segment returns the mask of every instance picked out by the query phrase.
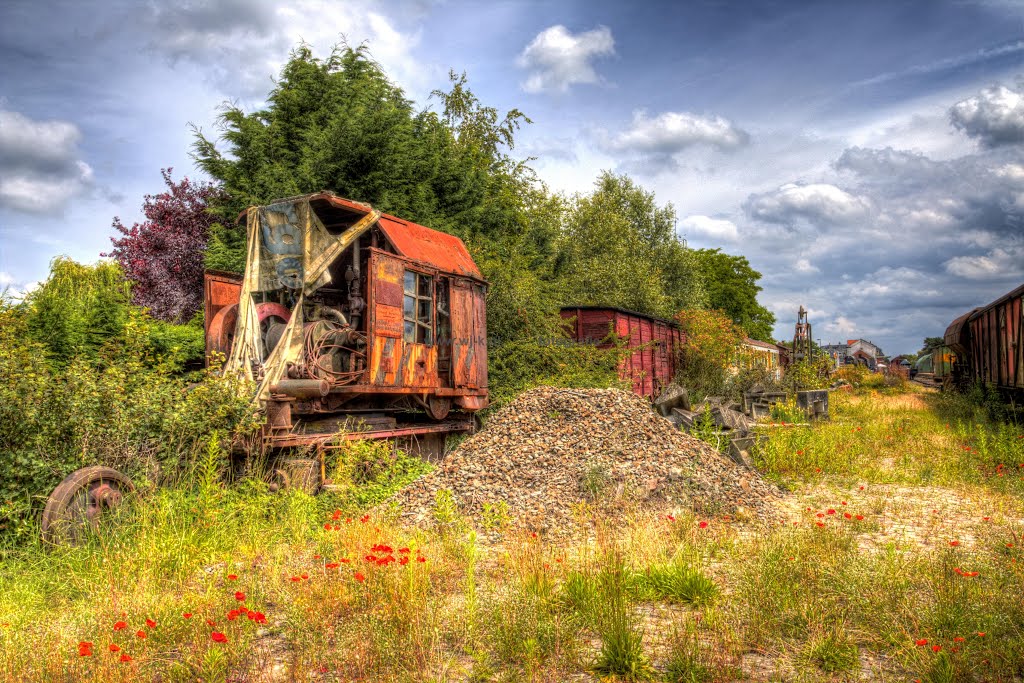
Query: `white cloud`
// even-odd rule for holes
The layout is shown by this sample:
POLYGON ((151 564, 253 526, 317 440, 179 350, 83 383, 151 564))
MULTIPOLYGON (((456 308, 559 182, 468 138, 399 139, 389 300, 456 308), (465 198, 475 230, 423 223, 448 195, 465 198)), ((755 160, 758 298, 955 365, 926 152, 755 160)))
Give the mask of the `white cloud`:
POLYGON ((738 238, 738 230, 736 225, 728 220, 714 218, 702 215, 691 215, 681 221, 680 226, 684 233, 688 234, 693 233, 709 238, 735 242, 738 238))
POLYGON ((6 287, 15 283, 15 278, 7 272, 0 271, 0 288, 6 287))
POLYGON ((957 256, 946 261, 944 265, 948 273, 971 280, 978 280, 1001 279, 1010 276, 1019 276, 1024 270, 1024 249, 1010 247, 1008 248, 996 248, 983 255, 957 256))
POLYGON ((17 112, 0 109, 0 206, 31 213, 55 213, 61 211, 69 200, 87 190, 93 184, 93 172, 90 166, 79 158, 78 143, 81 137, 80 131, 73 123, 57 120, 39 121, 17 112))
POLYGON ((703 116, 687 112, 666 112, 650 119, 643 110, 634 113, 631 127, 608 141, 607 146, 615 151, 633 151, 648 154, 673 154, 693 145, 705 144, 720 148, 736 148, 749 142, 749 135, 725 118, 718 116, 703 116))
POLYGON ((845 335, 853 334, 857 329, 857 324, 844 316, 840 315, 833 320, 825 324, 825 331, 845 335))
POLYGON ((977 139, 985 147, 993 147, 1024 142, 1024 93, 998 84, 984 89, 978 95, 956 103, 950 110, 950 118, 954 126, 961 130, 970 137, 977 139))
POLYGON ((796 272, 803 273, 819 273, 820 269, 812 264, 807 258, 798 258, 793 267, 796 272))
POLYGON ((563 25, 554 25, 540 32, 524 49, 517 60, 517 65, 529 71, 527 78, 520 86, 528 93, 553 92, 566 92, 573 84, 594 84, 602 81, 591 63, 596 58, 614 55, 614 40, 610 29, 602 25, 590 31, 573 34, 563 25))
POLYGON ((820 183, 803 185, 797 184, 787 184, 772 192, 751 196, 743 207, 751 217, 768 222, 790 224, 801 218, 813 223, 821 222, 829 224, 847 224, 864 218, 871 212, 871 204, 868 199, 847 192, 833 185, 820 183))

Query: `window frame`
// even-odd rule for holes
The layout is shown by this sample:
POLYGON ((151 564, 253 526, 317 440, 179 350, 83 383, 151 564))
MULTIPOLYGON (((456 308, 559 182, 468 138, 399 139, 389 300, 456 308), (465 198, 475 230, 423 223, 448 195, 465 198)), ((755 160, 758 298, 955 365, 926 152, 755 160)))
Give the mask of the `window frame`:
POLYGON ((403 318, 402 337, 405 343, 419 344, 429 346, 434 345, 436 336, 436 315, 435 302, 436 290, 433 274, 410 268, 408 264, 403 264, 403 295, 402 314, 403 318), (427 318, 420 318, 421 307, 425 302, 427 306, 428 314, 427 318), (407 279, 410 274, 414 277, 411 293, 407 287, 407 279), (408 299, 412 299, 412 318, 407 313, 407 303, 408 299), (427 282, 427 294, 420 294, 423 281, 427 282), (425 341, 418 341, 421 329, 424 333, 425 341), (408 328, 409 324, 413 325, 411 339, 408 328))

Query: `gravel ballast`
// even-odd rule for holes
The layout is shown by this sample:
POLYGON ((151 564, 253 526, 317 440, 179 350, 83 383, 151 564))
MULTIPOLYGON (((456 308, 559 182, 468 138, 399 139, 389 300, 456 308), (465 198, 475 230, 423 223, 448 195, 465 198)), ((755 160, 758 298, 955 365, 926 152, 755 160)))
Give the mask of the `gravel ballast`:
POLYGON ((731 515, 744 520, 770 515, 780 491, 757 474, 736 464, 705 443, 682 432, 653 411, 645 399, 626 391, 611 389, 560 389, 544 387, 527 391, 491 416, 483 430, 465 440, 432 471, 394 496, 402 515, 417 521, 430 520, 438 490, 448 489, 462 513, 478 518, 485 503, 494 505, 504 500, 511 518, 540 531, 559 532, 573 527, 573 508, 581 501, 639 501, 657 509, 691 509, 698 514, 731 515))

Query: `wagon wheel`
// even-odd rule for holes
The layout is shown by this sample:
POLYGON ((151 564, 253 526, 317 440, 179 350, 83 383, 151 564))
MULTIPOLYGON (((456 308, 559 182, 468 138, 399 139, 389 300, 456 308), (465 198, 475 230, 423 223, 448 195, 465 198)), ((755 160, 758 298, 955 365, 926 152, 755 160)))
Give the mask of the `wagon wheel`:
POLYGON ((109 467, 93 466, 77 470, 64 479, 48 498, 42 517, 42 536, 44 541, 55 544, 76 544, 84 540, 86 525, 97 528, 103 510, 112 510, 121 503, 124 495, 134 491, 134 486, 127 476, 109 467))
POLYGON ((427 412, 430 417, 437 421, 444 420, 448 415, 451 408, 451 399, 446 397, 431 396, 426 403, 427 412))
MULTIPOLYGON (((221 309, 216 313, 211 321, 209 332, 209 337, 212 351, 217 351, 227 356, 231 353, 238 315, 238 304, 232 304, 221 309)), ((268 348, 268 333, 272 326, 284 326, 290 318, 291 313, 287 307, 273 302, 264 302, 256 305, 257 317, 259 322, 261 339, 263 343, 265 355, 269 356, 272 348, 268 348)), ((280 339, 279 329, 277 336, 272 338, 273 345, 280 339)))

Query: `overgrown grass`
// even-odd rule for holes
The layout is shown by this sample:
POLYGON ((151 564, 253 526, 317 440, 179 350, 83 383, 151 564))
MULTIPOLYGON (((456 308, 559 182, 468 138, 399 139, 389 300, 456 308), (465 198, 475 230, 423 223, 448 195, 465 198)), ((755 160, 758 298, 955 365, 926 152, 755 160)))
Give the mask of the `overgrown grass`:
POLYGON ((196 459, 189 486, 150 489, 121 509, 79 548, 49 548, 32 542, 9 549, 0 565, 0 679, 62 681, 218 680, 551 681, 593 677, 697 683, 737 680, 1011 681, 1024 670, 1024 582, 1019 471, 1015 461, 1024 439, 950 398, 914 392, 884 396, 860 388, 849 395, 833 393, 832 420, 807 430, 775 429, 759 456, 766 469, 798 491, 782 503, 789 515, 756 528, 676 510, 668 514, 642 507, 605 519, 600 505, 580 506, 583 535, 562 540, 535 535, 493 504, 487 519, 465 520, 451 497, 440 494, 427 526, 404 524, 379 503, 417 471, 403 456, 358 444, 333 463, 336 482, 353 482, 338 493, 312 497, 295 490, 274 494, 255 477, 223 483, 227 465, 215 436, 196 459), (945 483, 944 494, 972 501, 969 520, 943 525, 941 511, 915 510, 905 498, 945 483), (474 535, 474 525, 502 537, 497 545, 474 535), (915 528, 913 535, 893 533, 896 524, 915 528), (78 654, 81 642, 94 643, 85 657, 78 654))

